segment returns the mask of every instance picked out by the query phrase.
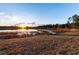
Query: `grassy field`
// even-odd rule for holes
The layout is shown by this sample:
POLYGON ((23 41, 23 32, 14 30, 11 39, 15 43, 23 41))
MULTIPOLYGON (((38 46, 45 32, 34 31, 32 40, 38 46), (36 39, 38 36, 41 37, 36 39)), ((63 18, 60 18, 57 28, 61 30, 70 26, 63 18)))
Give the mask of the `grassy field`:
POLYGON ((21 38, 17 37, 13 37, 5 39, 6 38, 3 39, 2 37, 0 40, 0 54, 3 55, 75 55, 79 54, 79 37, 78 32, 66 32, 61 34, 55 35, 47 35, 43 34, 45 35, 41 35, 26 37, 19 37, 21 38))

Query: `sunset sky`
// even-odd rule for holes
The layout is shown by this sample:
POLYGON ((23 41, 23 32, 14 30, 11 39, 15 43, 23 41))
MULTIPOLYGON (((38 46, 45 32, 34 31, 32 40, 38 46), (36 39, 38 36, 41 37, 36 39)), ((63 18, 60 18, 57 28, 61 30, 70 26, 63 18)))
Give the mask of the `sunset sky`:
POLYGON ((73 3, 74 4, 62 3, 48 3, 50 4, 44 3, 24 3, 26 4, 22 3, 23 4, 19 3, 21 4, 17 3, 13 4, 14 3, 10 4, 12 3, 8 4, 9 3, 6 4, 0 3, 0 26, 10 25, 14 25, 20 23, 30 23, 34 22, 38 24, 53 24, 60 23, 58 24, 67 23, 65 22, 69 19, 67 18, 75 14, 79 14, 79 4, 73 3))

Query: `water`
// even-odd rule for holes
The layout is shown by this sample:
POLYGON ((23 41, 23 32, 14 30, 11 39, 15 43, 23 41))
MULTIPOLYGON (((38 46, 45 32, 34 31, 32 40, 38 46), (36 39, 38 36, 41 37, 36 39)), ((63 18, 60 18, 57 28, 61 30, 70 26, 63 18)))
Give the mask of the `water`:
POLYGON ((35 29, 31 29, 25 30, 26 29, 21 29, 19 30, 0 30, 0 33, 8 33, 6 32, 11 33, 9 32, 13 33, 11 32, 16 33, 18 34, 16 35, 21 35, 25 34, 32 35, 40 34, 44 33, 49 34, 56 34, 56 33, 49 30, 45 30, 41 31, 35 29))
POLYGON ((32 32, 33 30, 33 32, 38 30, 33 29, 30 29, 28 30, 0 30, 0 32, 32 32))

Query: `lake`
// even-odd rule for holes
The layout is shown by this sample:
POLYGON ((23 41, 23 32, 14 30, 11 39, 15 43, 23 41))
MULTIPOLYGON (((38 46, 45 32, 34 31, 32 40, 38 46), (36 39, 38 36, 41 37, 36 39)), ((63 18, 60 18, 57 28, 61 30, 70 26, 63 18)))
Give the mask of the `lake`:
POLYGON ((0 32, 33 32, 31 31, 35 32, 33 31, 39 31, 34 29, 23 30, 19 29, 21 30, 0 30, 0 32))

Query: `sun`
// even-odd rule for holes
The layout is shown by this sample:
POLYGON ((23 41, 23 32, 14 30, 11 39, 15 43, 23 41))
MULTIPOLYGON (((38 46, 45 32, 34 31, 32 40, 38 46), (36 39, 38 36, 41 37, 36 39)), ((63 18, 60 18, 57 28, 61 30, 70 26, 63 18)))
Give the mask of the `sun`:
POLYGON ((17 30, 24 31, 28 29, 28 26, 25 24, 18 24, 17 26, 17 30))
POLYGON ((26 24, 19 24, 18 27, 22 29, 25 29, 27 27, 26 24))

